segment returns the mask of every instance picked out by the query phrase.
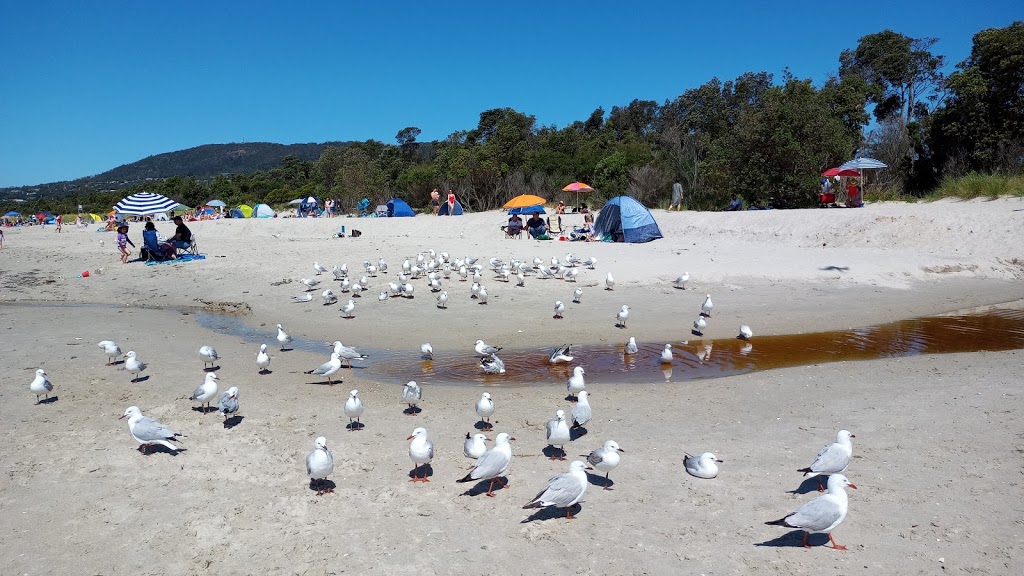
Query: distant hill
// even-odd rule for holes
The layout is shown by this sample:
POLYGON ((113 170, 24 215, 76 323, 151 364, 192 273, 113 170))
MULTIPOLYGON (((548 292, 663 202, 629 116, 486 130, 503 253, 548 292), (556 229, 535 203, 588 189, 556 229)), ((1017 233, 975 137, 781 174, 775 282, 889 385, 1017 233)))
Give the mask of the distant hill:
POLYGON ((0 200, 51 197, 80 192, 116 190, 148 181, 164 179, 172 176, 193 177, 200 180, 208 180, 218 175, 245 174, 267 170, 279 165, 285 157, 291 155, 305 161, 316 161, 328 146, 344 147, 350 143, 342 142, 291 144, 281 144, 262 142, 251 143, 209 144, 184 150, 154 155, 132 163, 120 166, 103 173, 70 181, 18 187, 0 188, 0 200))

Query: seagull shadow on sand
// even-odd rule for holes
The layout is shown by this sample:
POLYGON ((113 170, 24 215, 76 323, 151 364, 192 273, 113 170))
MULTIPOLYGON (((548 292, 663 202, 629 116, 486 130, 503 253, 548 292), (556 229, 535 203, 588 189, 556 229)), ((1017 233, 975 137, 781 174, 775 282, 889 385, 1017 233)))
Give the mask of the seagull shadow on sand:
POLYGON ((547 445, 542 451, 543 455, 551 459, 566 460, 567 456, 567 452, 563 448, 558 448, 552 445, 547 445))
MULTIPOLYGON (((521 521, 521 524, 537 521, 566 520, 566 513, 564 508, 550 507, 544 507, 539 509, 528 517, 521 521)), ((569 509, 574 512, 573 517, 582 510, 582 504, 578 503, 569 509)))
POLYGON ((702 332, 695 329, 691 329, 691 334, 695 336, 702 337, 703 337, 703 333, 702 332))
MULTIPOLYGON (((799 529, 795 529, 778 537, 754 544, 754 546, 765 547, 794 547, 798 548, 803 547, 803 541, 804 531, 799 529)), ((810 534, 807 543, 812 546, 822 546, 828 543, 828 534, 810 534)))
POLYGON ((798 487, 786 493, 799 495, 819 492, 819 480, 821 481, 822 485, 827 484, 827 475, 822 475, 815 477, 805 478, 798 487))
POLYGON ((309 485, 309 489, 319 495, 325 491, 333 492, 337 486, 333 481, 326 479, 320 479, 318 480, 310 479, 309 485))
POLYGON ((146 375, 147 376, 139 376, 131 380, 132 383, 145 382, 149 380, 150 376, 146 375))
POLYGON ((351 422, 345 426, 346 430, 351 431, 359 431, 365 429, 365 424, 358 422, 351 422))
POLYGON ((268 369, 262 369, 257 373, 260 375, 268 375, 273 373, 274 372, 268 369))
POLYGON ((223 420, 223 427, 226 429, 231 429, 237 426, 242 422, 245 417, 241 415, 236 415, 223 420))
POLYGON ((407 475, 411 480, 418 477, 420 482, 424 476, 428 479, 434 475, 434 471, 431 464, 427 464, 415 467, 409 471, 407 475))
POLYGON ((575 427, 570 427, 570 441, 574 441, 586 435, 589 432, 585 426, 577 426, 575 427))
POLYGON ((138 449, 139 452, 147 456, 159 453, 167 454, 171 456, 178 456, 180 452, 188 451, 183 447, 179 447, 178 450, 172 450, 163 445, 155 444, 147 446, 145 445, 140 445, 138 449))
MULTIPOLYGON (((601 487, 607 490, 612 490, 615 482, 603 476, 593 474, 589 472, 586 472, 588 481, 592 485, 601 487)), ((581 457, 586 458, 586 455, 581 455, 581 457)))
POLYGON ((422 412, 422 408, 415 406, 411 406, 403 410, 403 414, 413 416, 417 415, 422 412))
POLYGON ((493 431, 493 423, 489 423, 482 420, 478 420, 474 425, 475 429, 483 431, 493 431))
MULTIPOLYGON (((460 495, 473 497, 482 495, 487 493, 489 488, 491 485, 491 479, 488 479, 479 481, 460 495)), ((492 492, 503 491, 508 489, 508 480, 506 476, 500 476, 495 479, 494 480, 492 492)))
POLYGON ((220 365, 216 365, 214 366, 208 367, 204 367, 203 371, 206 372, 213 372, 221 370, 221 366, 220 365))
POLYGON ((38 400, 36 404, 49 404, 54 403, 58 401, 58 396, 56 395, 51 397, 50 397, 39 400, 38 400))

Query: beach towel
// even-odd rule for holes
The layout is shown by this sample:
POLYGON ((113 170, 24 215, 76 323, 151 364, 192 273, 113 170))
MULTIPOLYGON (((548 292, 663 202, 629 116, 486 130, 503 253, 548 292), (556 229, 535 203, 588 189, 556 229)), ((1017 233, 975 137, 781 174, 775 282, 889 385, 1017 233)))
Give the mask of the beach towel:
POLYGON ((146 266, 150 266, 164 264, 175 264, 189 262, 196 260, 203 260, 207 258, 203 255, 183 254, 177 257, 177 259, 171 260, 156 261, 152 260, 146 262, 146 266))

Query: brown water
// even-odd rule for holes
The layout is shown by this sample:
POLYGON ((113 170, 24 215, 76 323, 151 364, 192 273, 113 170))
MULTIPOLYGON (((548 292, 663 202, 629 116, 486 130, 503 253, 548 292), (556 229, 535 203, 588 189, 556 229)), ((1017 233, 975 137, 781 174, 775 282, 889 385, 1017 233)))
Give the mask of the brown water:
MULTIPOLYGON (((572 366, 585 366, 587 382, 620 383, 648 383, 662 380, 677 381, 728 376, 760 370, 833 362, 911 356, 923 354, 1009 350, 1024 348, 1024 310, 997 310, 981 314, 916 318, 883 325, 831 332, 770 336, 756 336, 749 341, 730 339, 673 342, 674 359, 671 365, 660 363, 660 356, 665 342, 640 343, 637 355, 624 356, 623 344, 573 346, 575 359, 571 364, 551 365, 547 359, 555 344, 549 348, 515 349, 509 345, 499 355, 507 367, 504 375, 484 375, 469 345, 456 352, 436 351, 432 361, 420 360, 418 350, 395 350, 358 347, 369 359, 356 365, 362 376, 386 381, 495 386, 516 386, 561 383, 570 376, 572 366)), ((276 333, 255 331, 237 317, 200 313, 199 324, 215 331, 274 346, 276 333)), ((322 341, 305 340, 293 334, 293 348, 327 356, 327 349, 322 341)))

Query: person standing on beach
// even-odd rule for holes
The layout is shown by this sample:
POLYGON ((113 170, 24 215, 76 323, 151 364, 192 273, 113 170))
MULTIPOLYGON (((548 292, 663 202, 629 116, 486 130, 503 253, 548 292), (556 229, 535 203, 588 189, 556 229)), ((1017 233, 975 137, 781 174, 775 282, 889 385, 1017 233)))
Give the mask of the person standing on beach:
POLYGON ((430 202, 432 210, 432 214, 437 217, 439 210, 439 193, 436 187, 431 191, 431 200, 430 202))
POLYGON ((62 215, 58 215, 55 220, 56 224, 56 233, 60 233, 62 229, 62 215))
POLYGON ((450 189, 447 197, 448 211, 447 215, 451 216, 454 215, 455 204, 456 202, 456 197, 454 191, 450 189))
POLYGON ((3 248, 3 246, 4 234, 2 228, 0 228, 0 250, 4 249, 3 248))
POLYGON ((134 249, 134 244, 127 235, 128 229, 128 225, 122 225, 117 230, 117 245, 118 249, 121 253, 121 263, 126 264, 131 252, 127 248, 127 244, 131 244, 134 249))
POLYGON ((681 183, 677 181, 673 184, 672 189, 672 197, 670 205, 668 209, 669 211, 673 210, 673 206, 677 210, 681 210, 681 204, 683 196, 683 189, 681 183))

